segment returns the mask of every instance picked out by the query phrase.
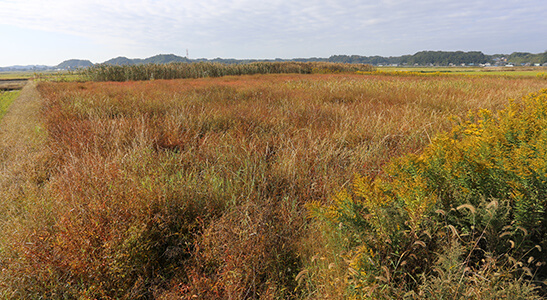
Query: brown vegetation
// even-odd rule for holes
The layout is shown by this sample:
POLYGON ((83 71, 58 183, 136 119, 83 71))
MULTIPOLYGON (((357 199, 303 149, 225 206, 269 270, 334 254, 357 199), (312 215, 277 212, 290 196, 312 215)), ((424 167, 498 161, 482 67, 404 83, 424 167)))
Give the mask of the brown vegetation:
POLYGON ((485 108, 497 112, 508 98, 516 98, 545 86, 542 79, 393 76, 325 75, 269 75, 114 83, 39 83, 43 102, 41 123, 45 127, 22 135, 46 137, 44 147, 35 150, 39 158, 9 157, 13 164, 28 165, 21 173, 5 176, 22 176, 26 180, 3 190, 4 208, 1 220, 0 259, 0 295, 9 298, 43 297, 48 298, 161 298, 194 297, 209 299, 335 297, 341 286, 333 275, 341 258, 325 252, 325 242, 314 223, 307 219, 306 202, 330 203, 331 196, 350 181, 354 173, 376 175, 391 157, 421 149, 437 132, 451 128, 450 116, 462 119, 470 109, 485 108), (315 264, 322 264, 331 268, 310 268, 315 264))

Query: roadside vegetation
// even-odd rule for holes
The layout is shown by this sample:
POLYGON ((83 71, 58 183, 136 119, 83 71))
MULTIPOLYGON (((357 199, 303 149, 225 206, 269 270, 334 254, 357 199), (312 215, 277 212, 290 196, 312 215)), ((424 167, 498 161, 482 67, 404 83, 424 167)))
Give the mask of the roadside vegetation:
POLYGON ((16 91, 4 92, 6 91, 0 91, 0 119, 3 117, 9 107, 18 96, 19 96, 20 92, 16 91))
MULTIPOLYGON (((0 295, 5 298, 172 299, 378 298, 429 297, 435 300, 445 294, 450 298, 521 295, 522 299, 535 297, 537 281, 544 278, 543 260, 543 160, 545 92, 521 98, 546 87, 543 78, 354 74, 358 70, 317 66, 298 73, 285 64, 287 74, 266 74, 214 77, 214 71, 191 79, 130 81, 132 67, 124 67, 107 76, 95 69, 95 80, 110 82, 40 82, 38 88, 43 99, 41 121, 34 132, 46 139, 37 159, 13 162, 27 167, 11 176, 28 178, 25 184, 2 194, 3 213, 0 217, 0 295)), ((147 70, 143 79, 151 79, 147 70)))

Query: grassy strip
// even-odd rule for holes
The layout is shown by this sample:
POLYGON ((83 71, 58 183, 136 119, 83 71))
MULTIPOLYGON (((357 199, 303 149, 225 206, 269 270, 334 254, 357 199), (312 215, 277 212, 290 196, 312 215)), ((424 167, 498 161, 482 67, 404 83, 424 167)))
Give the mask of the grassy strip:
POLYGON ((482 77, 487 76, 505 78, 531 78, 535 77, 541 79, 546 79, 547 77, 546 72, 530 71, 513 72, 493 71, 451 71, 431 69, 429 70, 386 70, 364 71, 357 71, 357 74, 366 75, 395 76, 410 76, 433 77, 461 76, 478 77, 482 77))
POLYGON ((463 68, 459 67, 385 67, 379 67, 377 71, 386 75, 391 74, 396 75, 400 74, 417 75, 442 75, 440 74, 449 75, 459 75, 482 76, 496 76, 519 77, 537 77, 544 78, 547 70, 545 67, 516 67, 512 68, 502 67, 490 67, 486 68, 482 67, 467 67, 463 68))
POLYGON ((28 79, 32 78, 36 73, 34 72, 26 71, 24 72, 0 72, 0 80, 23 79, 28 79))
POLYGON ((20 91, 18 91, 4 92, 0 91, 0 119, 4 116, 8 109, 16 98, 20 95, 20 91))

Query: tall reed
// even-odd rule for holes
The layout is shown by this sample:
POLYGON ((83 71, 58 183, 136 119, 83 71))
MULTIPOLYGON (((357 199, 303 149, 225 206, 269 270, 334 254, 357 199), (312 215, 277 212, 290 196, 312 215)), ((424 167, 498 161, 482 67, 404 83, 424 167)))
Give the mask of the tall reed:
POLYGON ((95 81, 129 81, 163 79, 199 78, 210 77, 216 77, 234 75, 269 74, 290 73, 302 74, 321 73, 354 72, 359 71, 373 71, 374 67, 362 64, 349 64, 314 62, 307 63, 295 62, 260 62, 241 64, 226 64, 216 63, 201 62, 197 63, 144 64, 140 65, 119 66, 115 65, 98 65, 82 70, 85 79, 95 81))

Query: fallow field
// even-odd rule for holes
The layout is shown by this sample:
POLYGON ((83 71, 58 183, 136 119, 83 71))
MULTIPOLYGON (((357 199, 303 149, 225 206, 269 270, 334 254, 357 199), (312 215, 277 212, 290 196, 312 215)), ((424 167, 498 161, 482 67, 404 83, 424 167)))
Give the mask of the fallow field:
MULTIPOLYGON (((19 122, 35 122, 25 134, 16 136, 4 127, 0 139, 32 139, 31 155, 10 156, 5 144, 1 163, 19 167, 2 175, 0 227, 0 296, 9 299, 239 299, 434 298, 446 293, 447 299, 521 296, 525 298, 535 297, 545 272, 538 258, 504 256, 518 241, 517 237, 493 250, 484 234, 491 229, 490 225, 452 223, 451 219, 416 218, 443 209, 448 216, 451 204, 441 207, 427 197, 427 205, 407 206, 396 212, 359 207, 347 194, 386 193, 395 196, 394 190, 373 182, 396 182, 393 164, 396 158, 427 153, 440 134, 458 126, 476 124, 475 111, 489 111, 494 119, 513 99, 520 104, 524 96, 547 87, 545 78, 441 75, 352 73, 344 72, 333 74, 262 74, 208 78, 111 82, 42 82, 25 86, 24 94, 37 87, 40 96, 37 121, 21 118, 19 122), (440 267, 446 261, 453 264, 444 269, 440 267)), ((493 201, 495 194, 470 194, 469 203, 453 204, 453 211, 478 210, 476 220, 483 218, 474 197, 493 201)), ((506 215, 506 225, 532 232, 506 215)), ((425 193, 438 195, 438 203, 451 200, 427 188, 425 193)), ((377 202, 378 207, 395 206, 394 202, 377 202)), ((409 192, 405 195, 417 201, 423 199, 409 192)), ((411 187, 422 182, 405 181, 411 187)))

